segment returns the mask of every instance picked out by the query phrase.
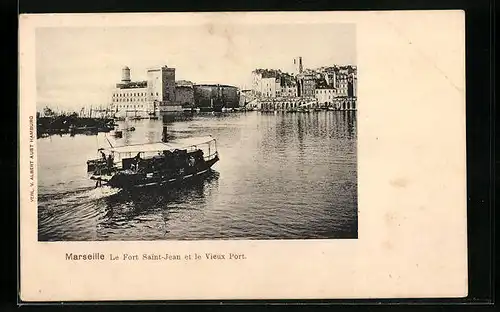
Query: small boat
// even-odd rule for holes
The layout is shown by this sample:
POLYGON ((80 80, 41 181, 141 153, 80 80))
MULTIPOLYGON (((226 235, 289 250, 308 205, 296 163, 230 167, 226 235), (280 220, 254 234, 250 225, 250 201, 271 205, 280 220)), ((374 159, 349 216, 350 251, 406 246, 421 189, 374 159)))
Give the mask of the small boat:
POLYGON ((183 110, 184 113, 189 114, 198 113, 200 112, 200 108, 192 107, 184 107, 183 110))
POLYGON ((96 186, 107 185, 113 187, 125 189, 139 187, 158 185, 165 185, 187 181, 194 178, 201 177, 210 172, 211 168, 219 159, 216 141, 212 136, 207 137, 183 139, 170 142, 162 142, 112 147, 108 149, 98 149, 101 158, 87 160, 87 170, 91 179, 96 181, 96 186))
MULTIPOLYGON (((86 125, 81 127, 77 127, 73 125, 70 125, 68 129, 69 133, 72 134, 78 134, 76 133, 85 134, 94 134, 98 132, 99 130, 99 129, 95 127, 90 127, 86 126, 86 125)), ((62 129, 61 130, 62 132, 62 129)))
POLYGON ((135 127, 129 127, 124 130, 128 131, 135 131, 135 127))
POLYGON ((98 132, 111 132, 109 131, 113 130, 114 127, 111 127, 107 125, 99 127, 97 129, 98 132))
POLYGON ((203 112, 201 113, 208 112, 213 112, 213 110, 211 106, 205 106, 203 107, 199 107, 199 112, 203 112))

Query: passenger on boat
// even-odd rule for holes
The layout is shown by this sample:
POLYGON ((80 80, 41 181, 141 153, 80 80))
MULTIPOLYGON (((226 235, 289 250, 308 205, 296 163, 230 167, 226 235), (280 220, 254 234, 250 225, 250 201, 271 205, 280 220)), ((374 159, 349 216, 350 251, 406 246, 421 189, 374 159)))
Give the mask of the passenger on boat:
POLYGON ((194 156, 190 156, 189 159, 189 166, 193 167, 194 166, 196 162, 194 156))
POLYGON ((203 161, 204 157, 203 158, 204 154, 202 150, 198 150, 196 154, 196 157, 197 161, 203 161))
POLYGON ((100 151, 101 154, 104 161, 106 161, 106 156, 104 152, 102 151, 100 151))
POLYGON ((198 150, 195 154, 195 162, 197 167, 201 166, 202 165, 204 161, 204 157, 203 154, 204 154, 202 150, 198 150))
POLYGON ((137 172, 139 169, 139 165, 141 160, 140 153, 140 152, 134 157, 135 163, 135 168, 134 168, 137 172))
POLYGON ((112 154, 109 154, 108 158, 107 159, 107 166, 109 170, 111 170, 113 166, 113 158, 112 154))
POLYGON ((167 159, 170 159, 171 158, 173 154, 172 152, 168 150, 164 150, 163 152, 163 156, 167 159))

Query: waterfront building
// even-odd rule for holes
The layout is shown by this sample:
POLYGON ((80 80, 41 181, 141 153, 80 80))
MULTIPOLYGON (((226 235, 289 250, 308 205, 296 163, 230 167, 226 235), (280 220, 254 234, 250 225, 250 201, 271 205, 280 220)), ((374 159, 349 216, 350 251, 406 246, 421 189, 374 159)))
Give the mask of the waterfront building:
POLYGON ((258 99, 263 110, 281 110, 296 109, 306 102, 308 107, 312 108, 323 107, 328 107, 343 110, 355 110, 357 97, 357 67, 350 65, 337 65, 321 67, 316 69, 303 68, 302 58, 298 57, 293 60, 295 74, 291 74, 272 69, 257 69, 252 72, 252 91, 254 96, 258 99), (300 99, 302 100, 291 100, 292 98, 300 99))
POLYGON ((347 89, 348 97, 356 98, 357 96, 357 77, 353 74, 351 74, 348 78, 347 89))
POLYGON ((159 111, 165 111, 176 110, 177 107, 180 106, 176 101, 175 88, 175 68, 170 68, 166 66, 150 68, 147 71, 147 75, 148 79, 147 82, 148 94, 150 101, 159 103, 159 111))
POLYGON ((337 95, 341 97, 344 96, 348 96, 348 78, 349 74, 346 70, 342 70, 341 68, 337 74, 336 80, 335 87, 337 90, 337 95))
POLYGON ((268 78, 262 78, 261 81, 261 88, 260 93, 262 96, 269 97, 275 97, 280 95, 281 91, 281 90, 278 79, 275 77, 270 77, 268 78))
POLYGON ((194 107, 195 102, 194 95, 194 90, 193 83, 189 81, 177 81, 176 84, 175 90, 176 98, 176 102, 180 104, 183 108, 188 107, 194 107))
POLYGON ((296 97, 298 96, 298 92, 297 87, 296 85, 292 85, 288 86, 285 86, 281 88, 281 95, 284 97, 296 97))
POLYGON ((280 71, 264 69, 257 69, 252 72, 252 89, 256 96, 271 97, 281 96, 281 86, 280 71))
POLYGON ((147 81, 142 81, 132 82, 129 68, 126 65, 122 70, 122 77, 121 82, 116 84, 116 87, 112 94, 111 110, 117 113, 121 113, 125 115, 138 114, 148 114, 153 111, 153 104, 148 95, 147 81))
POLYGON ((331 107, 335 101, 336 97, 336 90, 330 87, 323 87, 325 88, 320 88, 315 90, 315 97, 317 100, 320 107, 331 107))
POLYGON ((256 108, 257 102, 256 104, 255 97, 252 89, 243 89, 241 90, 240 91, 240 99, 239 106, 242 107, 252 108, 256 108))
POLYGON ((175 78, 175 68, 170 68, 166 66, 156 67, 147 69, 147 81, 132 81, 129 67, 125 66, 122 70, 122 78, 120 82, 116 84, 116 87, 112 94, 111 109, 116 115, 127 116, 145 116, 154 114, 159 111, 175 110, 179 105, 176 101, 175 78))
POLYGON ((333 102, 332 107, 337 110, 357 110, 357 102, 356 98, 346 97, 336 97, 333 102))
POLYGON ((280 97, 282 98, 260 98, 258 102, 257 106, 260 110, 265 112, 268 111, 296 111, 302 108, 314 108, 318 107, 317 99, 313 98, 305 97, 298 97, 286 98, 280 97))
POLYGON ((327 84, 328 85, 334 87, 336 84, 336 75, 335 71, 324 72, 324 77, 327 84))
POLYGON ((297 77, 298 89, 298 96, 301 97, 315 97, 316 80, 315 75, 309 74, 305 74, 307 75, 300 75, 297 77))
POLYGON ((219 111, 223 108, 235 108, 239 107, 240 103, 240 93, 237 87, 228 85, 212 84, 193 84, 194 94, 194 105, 199 108, 203 110, 212 110, 219 111))

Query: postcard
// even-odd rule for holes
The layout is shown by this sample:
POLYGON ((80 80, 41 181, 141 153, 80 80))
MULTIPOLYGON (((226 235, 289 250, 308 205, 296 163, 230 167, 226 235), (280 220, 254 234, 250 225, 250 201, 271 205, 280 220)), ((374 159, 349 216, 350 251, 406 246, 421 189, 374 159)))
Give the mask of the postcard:
POLYGON ((20 14, 20 212, 20 298, 25 301, 177 300, 316 299, 459 297, 467 296, 467 276, 465 118, 465 24, 463 11, 382 11, 374 12, 258 12, 67 14, 20 14))

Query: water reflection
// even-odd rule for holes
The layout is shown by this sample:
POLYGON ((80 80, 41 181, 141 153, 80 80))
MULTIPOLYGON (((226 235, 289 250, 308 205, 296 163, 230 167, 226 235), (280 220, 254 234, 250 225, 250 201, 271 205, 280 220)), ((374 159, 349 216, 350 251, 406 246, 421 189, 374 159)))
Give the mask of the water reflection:
POLYGON ((207 192, 211 192, 217 189, 219 183, 217 183, 220 173, 213 171, 211 173, 202 178, 192 180, 188 183, 166 186, 153 186, 128 190, 124 190, 112 196, 106 198, 106 216, 112 218, 117 214, 122 214, 116 207, 120 207, 126 205, 130 208, 125 210, 123 214, 129 220, 136 216, 158 208, 165 209, 169 209, 169 204, 187 201, 188 202, 203 200, 207 192))
MULTIPOLYGON (((220 174, 213 170, 203 177, 191 180, 189 183, 185 183, 167 186, 153 186, 128 190, 123 190, 111 196, 105 198, 105 214, 99 223, 99 237, 109 239, 113 239, 113 230, 122 228, 125 226, 132 228, 138 224, 151 221, 151 217, 155 218, 160 215, 163 217, 163 223, 168 229, 168 223, 171 219, 171 214, 181 213, 184 209, 193 210, 202 209, 206 204, 206 198, 218 189, 218 181, 220 174), (184 205, 179 209, 179 204, 190 204, 187 207, 184 205)), ((163 236, 158 238, 165 238, 169 231, 167 229, 163 236)), ((120 239, 119 235, 115 239, 120 239)))

